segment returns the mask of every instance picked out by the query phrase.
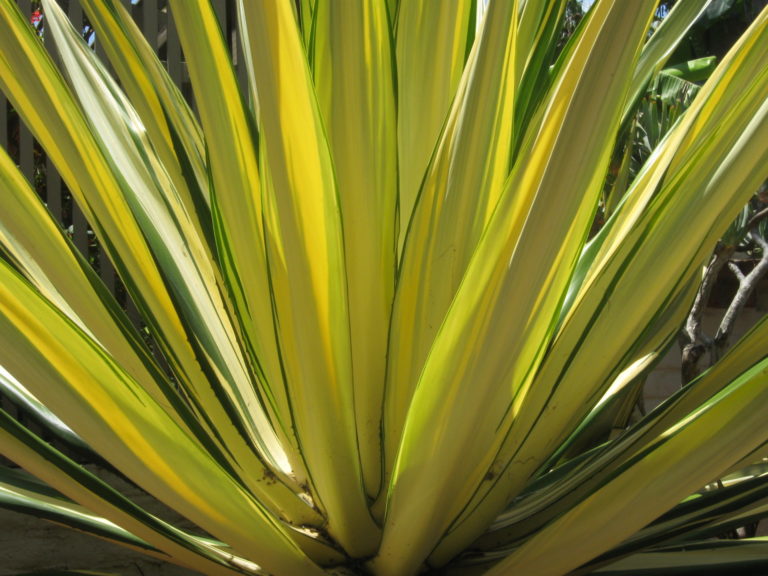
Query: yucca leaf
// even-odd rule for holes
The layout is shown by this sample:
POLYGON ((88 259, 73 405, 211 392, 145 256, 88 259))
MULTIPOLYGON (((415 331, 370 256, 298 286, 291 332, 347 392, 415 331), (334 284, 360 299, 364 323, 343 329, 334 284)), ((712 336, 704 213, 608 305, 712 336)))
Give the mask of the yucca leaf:
MULTIPOLYGON (((567 5, 567 0, 528 0, 521 5, 517 42, 515 71, 518 90, 515 124, 519 126, 527 126, 535 117, 544 100, 542 96, 550 89, 555 74, 550 65, 555 55, 556 41, 567 5)), ((523 131, 519 130, 515 137, 515 152, 523 143, 523 131)), ((575 42, 581 32, 577 29, 571 38, 571 42, 575 42)))
MULTIPOLYGON (((722 390, 724 386, 752 368, 758 359, 766 356, 761 347, 768 333, 768 319, 764 319, 737 343, 721 361, 694 381, 671 397, 634 427, 614 441, 589 452, 555 469, 528 486, 525 493, 517 500, 515 506, 500 516, 491 530, 476 543, 481 549, 512 545, 523 540, 557 516, 572 507, 575 502, 586 498, 596 486, 602 485, 607 477, 621 467, 631 457, 663 436, 669 430, 698 410, 722 390)), ((756 456, 749 451, 743 456, 753 462, 756 456)), ((727 467, 720 471, 725 474, 727 467)))
POLYGON ((389 336, 389 358, 385 404, 385 461, 387 470, 391 470, 398 447, 409 402, 428 352, 462 277, 479 238, 497 202, 508 173, 514 127, 515 81, 515 48, 518 2, 491 3, 473 54, 423 183, 409 227, 400 268, 389 336))
POLYGON ((388 10, 389 18, 393 32, 396 29, 400 11, 400 7, 403 1, 404 0, 386 0, 387 12, 388 10))
MULTIPOLYGON (((619 142, 624 141, 624 148, 617 159, 615 160, 616 164, 611 167, 611 174, 612 180, 607 181, 607 188, 604 194, 603 207, 603 216, 606 220, 613 214, 617 206, 628 189, 632 176, 631 171, 634 147, 628 138, 624 138, 619 137, 619 142)), ((637 120, 629 128, 630 134, 635 133, 634 130, 639 130, 639 126, 637 120)), ((574 296, 579 284, 580 280, 572 283, 572 293, 574 296)), ((565 305, 564 312, 570 306, 565 305)), ((584 265, 584 271, 586 271, 586 265, 584 265)), ((580 261, 580 268, 582 264, 580 261)))
POLYGON ((378 542, 377 530, 367 508, 360 461, 355 416, 346 268, 340 206, 329 146, 319 112, 315 92, 289 0, 240 3, 241 23, 254 66, 252 91, 259 104, 260 145, 267 168, 265 230, 277 334, 297 436, 319 504, 330 517, 329 531, 353 557, 371 554, 378 542))
MULTIPOLYGON (((234 479, 182 429, 178 427, 148 394, 85 334, 53 308, 2 262, 0 268, 0 340, 4 349, 12 352, 8 364, 12 373, 19 374, 27 386, 37 382, 45 383, 30 390, 48 404, 55 405, 68 424, 99 453, 108 454, 112 463, 140 486, 215 536, 231 544, 235 550, 258 556, 261 564, 268 570, 310 574, 317 572, 316 567, 298 548, 276 518, 234 479), (213 482, 227 489, 213 492, 205 488, 213 482)), ((268 496, 275 484, 264 477, 260 497, 268 496)))
MULTIPOLYGON (((762 120, 764 92, 753 92, 755 73, 759 73, 758 63, 763 56, 761 45, 757 39, 765 30, 753 30, 752 48, 734 56, 719 69, 720 73, 708 83, 708 92, 696 101, 696 106, 689 111, 682 125, 678 127, 649 162, 648 168, 639 176, 629 200, 619 209, 623 214, 613 219, 606 228, 609 238, 603 242, 603 255, 594 258, 591 273, 593 278, 601 268, 600 258, 614 257, 609 248, 618 246, 616 234, 636 233, 638 218, 644 211, 637 206, 640 201, 648 202, 653 198, 659 178, 666 173, 669 182, 667 193, 680 219, 701 224, 704 213, 699 208, 711 206, 710 222, 729 222, 733 219, 724 214, 722 221, 717 219, 720 210, 738 211, 723 193, 727 190, 746 198, 746 193, 741 190, 750 188, 750 184, 742 179, 758 179, 761 149, 743 149, 739 160, 754 168, 745 170, 745 166, 734 163, 734 155, 722 153, 724 147, 742 143, 741 136, 744 130, 759 129, 762 120), (741 124, 736 123, 727 133, 720 133, 720 140, 714 138, 707 142, 706 156, 696 157, 701 140, 697 140, 697 150, 693 151, 680 146, 680 140, 709 129, 718 134, 724 115, 737 108, 732 98, 742 98, 740 105, 745 107, 741 124), (686 176, 691 175, 691 166, 699 166, 699 172, 687 182, 702 182, 701 197, 706 200, 706 204, 687 199, 677 188, 677 180, 664 170, 673 157, 677 161, 682 158, 691 163, 686 167, 686 176), (714 187, 703 187, 713 173, 723 178, 717 195, 713 194, 714 187), (696 214, 696 220, 692 220, 685 210, 696 214), (740 70, 738 79, 730 75, 740 70)), ((664 220, 653 220, 647 216, 649 224, 660 222, 669 226, 669 232, 679 236, 682 229, 671 224, 672 207, 659 199, 656 210, 664 210, 664 220)), ((697 255, 694 260, 698 265, 708 254, 708 243, 700 247, 692 243, 690 247, 697 255)), ((710 238, 716 238, 719 230, 727 225, 719 223, 719 229, 709 229, 710 238)), ((661 228, 657 226, 653 228, 658 242, 661 228)), ((686 188, 688 195, 693 193, 691 188, 686 188)), ((644 247, 641 254, 651 249, 644 247)))
POLYGON ((335 2, 321 2, 317 4, 312 60, 319 110, 323 119, 334 164, 344 232, 355 405, 359 450, 367 494, 372 498, 378 495, 381 483, 381 417, 387 354, 387 335, 393 296, 397 255, 397 133, 391 128, 396 125, 394 50, 386 9, 383 3, 344 4, 335 2))
MULTIPOLYGON (((573 52, 549 104, 549 113, 538 134, 523 151, 467 271, 431 350, 413 397, 394 473, 380 557, 386 566, 382 574, 412 571, 464 507, 481 481, 496 474, 489 470, 500 443, 499 432, 509 428, 544 352, 544 343, 553 330, 559 305, 598 200, 583 191, 597 189, 600 170, 606 166, 625 93, 626 79, 622 76, 636 57, 652 12, 652 2, 633 4, 633 9, 610 2, 601 2, 584 33, 590 39, 573 52), (583 156, 574 153, 572 142, 580 138, 596 138, 583 148, 583 156), (435 473, 449 479, 437 486, 427 484, 435 473), (421 538, 406 537, 402 527, 409 526, 421 538), (568 115, 568 102, 580 112, 568 115), (612 29, 612 34, 600 34, 600 30, 612 29), (595 86, 601 97, 595 100, 595 86)), ((446 561, 482 531, 481 524, 471 531, 442 551, 446 561)))
MULTIPOLYGON (((764 478, 745 479, 742 468, 764 459, 768 442, 766 320, 758 324, 722 361, 626 430, 627 414, 647 372, 676 335, 712 246, 764 177, 768 151, 768 8, 699 90, 659 71, 709 1, 681 2, 652 34, 656 0, 598 0, 560 51, 569 0, 338 2, 326 0, 171 0, 151 22, 169 25, 168 66, 188 69, 197 109, 193 113, 152 49, 121 0, 82 0, 96 31, 94 53, 53 0, 44 0, 46 48, 55 39, 58 55, 52 60, 14 1, 0 0, 0 87, 19 114, 21 165, 28 165, 30 134, 41 145, 95 232, 102 258, 110 258, 144 324, 136 328, 4 152, 0 154, 0 386, 54 428, 60 424, 122 474, 214 537, 205 539, 160 521, 0 410, 0 450, 46 484, 8 475, 6 503, 70 523, 207 574, 410 576, 422 571, 455 574, 585 574, 600 569, 676 569, 680 543, 691 544, 766 513, 764 478), (678 83, 688 95, 683 107, 666 100, 678 83), (186 62, 171 65, 178 28, 186 62), (598 207, 610 217, 592 241, 598 207), (649 85, 660 99, 637 103, 649 85), (109 56, 118 80, 94 54, 109 56), (606 194, 606 174, 617 175, 613 193, 606 194)), ((703 549, 687 570, 705 570, 712 557, 703 549)), ((0 110, 0 130, 15 126, 15 114, 0 110)), ((746 545, 727 559, 738 566, 746 545)))
POLYGON ((65 498, 34 478, 20 471, 7 468, 0 468, 0 507, 7 509, 30 514, 46 519, 69 525, 83 531, 138 548, 152 549, 147 543, 112 523, 87 511, 82 507, 65 498))
MULTIPOLYGON (((2 81, 13 80, 6 88, 37 134, 38 139, 45 144, 73 193, 100 235, 109 240, 103 244, 156 335, 180 383, 195 396, 200 393, 213 399, 209 411, 220 405, 199 365, 201 361, 210 370, 209 362, 218 363, 215 371, 224 374, 241 368, 230 337, 211 341, 211 331, 227 330, 226 325, 211 323, 196 337, 189 336, 176 310, 176 302, 186 313, 198 306, 209 309, 219 295, 217 289, 195 290, 200 284, 200 261, 194 262, 183 255, 188 248, 183 241, 173 245, 163 241, 164 235, 179 233, 170 214, 163 210, 164 202, 173 202, 173 196, 161 197, 153 186, 163 171, 150 170, 144 162, 150 162, 132 138, 141 138, 140 125, 120 123, 104 126, 103 139, 97 139, 78 109, 69 91, 53 68, 37 37, 28 33, 26 24, 11 7, 4 7, 2 14, 13 33, 3 35, 4 54, 31 63, 27 75, 2 75, 2 81), (165 272, 185 275, 185 280, 167 285, 156 258, 162 259, 172 269, 165 272), (39 107, 59 110, 56 119, 41 118, 37 111, 39 107), (137 177, 136 186, 129 185, 122 169, 137 177), (191 345, 207 345, 214 347, 199 353, 191 345), (176 301, 166 290, 168 286, 176 301), (147 231, 139 228, 140 221, 147 231)), ((131 111, 123 105, 115 109, 110 105, 121 102, 101 81, 91 86, 84 81, 77 86, 91 99, 91 122, 101 115, 115 118, 131 111)), ((80 37, 68 25, 60 27, 61 51, 68 50, 69 56, 84 64, 90 57, 82 48, 80 37)), ((243 462, 254 458, 227 416, 221 416, 217 427, 228 430, 231 447, 245 455, 243 462)), ((76 73, 90 75, 89 80, 103 79, 92 66, 76 73)), ((53 31, 58 8, 50 4, 48 19, 53 31)), ((259 440, 263 448, 271 442, 267 435, 259 440)), ((11 65, 7 57, 0 64, 11 65)), ((211 320, 221 315, 212 313, 211 320)))
POLYGON ((88 455, 92 458, 98 458, 85 443, 65 424, 17 381, 6 369, 0 366, 0 391, 5 398, 7 398, 27 416, 32 418, 57 440, 65 443, 69 448, 88 455))
MULTIPOLYGON (((51 216, 39 202, 35 193, 14 165, 4 150, 0 150, 0 181, 5 193, 3 204, 6 216, 0 224, 0 243, 7 259, 43 294, 73 321, 100 342, 120 363, 160 403, 166 405, 173 404, 176 392, 151 357, 138 334, 112 296, 51 216)), ((175 411, 187 416, 174 416, 177 422, 188 427, 192 415, 176 402, 175 411)))
POLYGON ((308 53, 310 52, 312 31, 315 14, 315 8, 318 0, 300 0, 297 4, 298 16, 297 20, 301 30, 304 44, 308 53))
POLYGON ((213 247, 213 234, 210 219, 210 195, 205 145, 199 124, 180 91, 172 81, 150 45, 120 2, 81 0, 90 21, 98 31, 99 46, 104 49, 124 91, 138 114, 152 144, 190 217, 209 245, 213 247))
MULTIPOLYGON (((579 573, 585 573, 628 554, 653 547, 718 536, 734 528, 762 518, 766 513, 766 497, 765 466, 757 464, 740 474, 747 474, 746 478, 730 476, 722 481, 719 488, 711 491, 698 493, 686 499, 647 527, 639 531, 620 545, 586 565, 579 573)), ((559 477, 551 483, 545 478, 540 484, 531 487, 531 500, 542 500, 552 501, 558 499, 550 490, 565 496, 565 500, 574 501, 572 492, 559 481, 564 477, 556 471, 551 474, 559 477), (543 498, 538 498, 535 492, 543 493, 543 498)), ((547 521, 558 515, 549 513, 547 519, 539 518, 534 521, 536 514, 519 522, 520 536, 526 530, 532 533, 544 526, 547 521)), ((507 545, 481 557, 488 562, 503 557, 526 537, 516 541, 509 539, 507 545)), ((569 467, 568 473, 576 471, 579 478, 590 478, 586 483, 591 485, 590 475, 597 471, 599 476, 595 485, 602 483, 603 473, 589 464, 582 470, 569 467)), ((514 515, 524 518, 529 502, 523 500, 520 511, 514 515)), ((501 531, 494 536, 490 533, 483 540, 487 542, 502 535, 501 531)), ((584 494, 589 494, 591 487, 584 487, 584 494)), ((568 508, 555 506, 562 511, 568 508)), ((571 487, 579 485, 578 480, 571 487)))
MULTIPOLYGON (((216 273, 198 236, 188 224, 183 207, 174 203, 173 188, 155 164, 150 164, 153 157, 151 148, 140 145, 133 149, 130 141, 110 131, 110 113, 115 110, 129 115, 131 111, 126 103, 104 97, 102 106, 89 106, 89 118, 93 123, 104 122, 100 133, 108 147, 110 157, 121 173, 134 183, 127 191, 126 197, 151 245, 179 307, 187 329, 196 334, 199 346, 212 364, 218 386, 211 387, 207 382, 190 390, 199 410, 205 405, 204 412, 216 434, 227 434, 231 448, 238 451, 238 463, 246 472, 246 481, 263 476, 264 466, 247 453, 247 448, 236 435, 245 435, 278 474, 289 470, 283 446, 291 446, 287 443, 279 444, 270 422, 280 421, 274 414, 275 407, 271 403, 271 389, 252 376, 241 348, 248 346, 237 339, 236 328, 230 325, 225 301, 221 299, 216 273), (149 162, 142 173, 141 155, 149 156, 149 162), (253 380, 262 383, 262 388, 254 390, 253 380), (273 409, 269 420, 263 409, 273 409), (226 399, 224 406, 219 407, 221 395, 226 399), (106 120, 97 114, 100 110, 106 113, 106 120)), ((100 84, 92 78, 90 83, 85 80, 73 83, 81 94, 100 84)), ((89 71, 88 63, 82 62, 73 69, 89 71)), ((92 102, 98 102, 102 92, 89 95, 92 102)), ((78 44, 83 59, 91 53, 78 44)), ((102 74, 105 84, 109 87, 109 80, 102 74)), ((66 59, 67 52, 62 48, 62 56, 66 59)), ((110 92, 117 95, 116 86, 110 92)))
MULTIPOLYGON (((45 479, 49 486, 55 486, 60 492, 37 485, 36 490, 45 496, 68 494, 69 502, 76 501, 83 503, 82 509, 75 508, 75 516, 82 523, 82 514, 88 515, 96 524, 109 526, 112 521, 129 528, 132 535, 128 538, 137 539, 136 533, 145 541, 144 550, 165 560, 170 560, 182 565, 203 568, 213 574, 227 576, 238 573, 231 561, 239 558, 217 547, 217 542, 196 536, 176 528, 154 516, 118 492, 104 481, 85 468, 80 466, 20 425, 4 411, 0 409, 0 433, 5 453, 34 473, 35 477, 45 479)), ((26 504, 44 509, 50 508, 43 499, 30 497, 26 504)), ((124 528, 116 528, 113 532, 125 537, 124 528)), ((240 565, 244 567, 249 563, 243 560, 240 565)), ((66 510, 60 510, 62 515, 67 515, 66 510)), ((66 502, 64 508, 72 508, 66 502)))
POLYGON ((397 125, 399 185, 399 231, 398 252, 401 253, 407 230, 420 187, 455 95, 475 34, 475 0, 457 0, 449 11, 440 0, 402 0, 399 4, 396 40, 398 109, 397 125))
POLYGON ((630 93, 625 110, 625 119, 633 108, 636 101, 645 90, 648 83, 655 74, 661 70, 678 45, 684 38, 699 16, 705 11, 712 0, 691 0, 689 1, 676 3, 654 32, 645 46, 635 69, 630 93))
MULTIPOLYGON (((570 437, 560 445, 543 469, 552 468, 560 458, 577 450, 577 445, 589 446, 588 438, 601 434, 601 424, 609 421, 612 426, 615 411, 630 408, 626 403, 629 396, 633 399, 631 406, 635 405, 642 391, 645 378, 669 349, 679 332, 679 327, 688 311, 699 285, 698 278, 689 280, 688 287, 683 289, 657 313, 651 326, 646 329, 646 333, 653 336, 642 343, 638 342, 633 354, 638 358, 616 376, 590 411, 573 431, 570 437)), ((602 433, 605 438, 607 431, 603 428, 602 433)))
MULTIPOLYGON (((0 151, 0 179, 4 184, 7 195, 4 204, 8 218, 4 219, 0 231, 3 247, 10 257, 43 294, 107 349, 120 364, 160 405, 164 406, 176 423, 197 437, 222 463, 235 468, 247 479, 255 472, 243 468, 247 462, 255 469, 260 477, 271 472, 255 459, 243 443, 239 449, 233 437, 226 447, 220 445, 219 431, 203 430, 188 405, 181 401, 174 386, 157 366, 143 342, 112 297, 35 197, 34 193, 11 163, 4 151, 0 151), (233 457, 239 452, 237 462, 233 457)), ((296 500, 291 513, 298 522, 318 522, 308 508, 296 500)), ((289 502, 296 499, 290 493, 286 493, 289 502)), ((225 422, 218 425, 219 430, 225 422)))
POLYGON ((667 543, 674 544, 676 540, 703 540, 709 537, 715 537, 735 528, 760 519, 768 512, 768 485, 767 478, 763 476, 729 482, 726 486, 707 492, 697 494, 683 502, 649 526, 634 535, 612 551, 598 558, 588 566, 592 568, 609 563, 630 553, 667 543))
MULTIPOLYGON (((610 225, 609 236, 621 230, 629 236, 625 242, 605 241, 601 246, 609 252, 621 246, 622 254, 598 255, 590 272, 593 276, 582 285, 581 294, 590 296, 574 305, 559 331, 517 419, 497 461, 526 463, 508 483, 508 498, 512 497, 543 462, 542 458, 566 438, 554 432, 559 428, 570 432, 595 404, 621 370, 645 354, 640 347, 653 348, 669 336, 646 331, 662 309, 685 291, 708 255, 711 244, 724 229, 739 205, 734 199, 746 199, 759 180, 765 149, 747 143, 754 130, 766 130, 764 92, 745 91, 744 86, 752 86, 766 45, 757 41, 765 29, 755 28, 743 51, 731 57, 741 61, 739 66, 731 66, 724 60, 720 76, 711 80, 710 91, 714 96, 697 101, 704 110, 698 118, 709 128, 722 127, 722 117, 716 113, 725 105, 741 111, 725 131, 708 141, 707 156, 693 156, 685 169, 687 187, 680 189, 681 180, 670 176, 669 171, 647 172, 633 184, 638 197, 654 198, 650 209, 635 212, 633 193, 617 212, 616 223, 610 225), (676 251, 662 252, 658 247, 681 238, 683 229, 695 226, 707 226, 709 240, 698 238, 688 243, 678 242, 676 251), (598 338, 602 343, 609 331, 613 340, 625 333, 627 340, 614 349, 616 356, 607 359, 604 346, 597 347, 598 338), (553 410, 558 416, 545 418, 548 434, 529 436, 527 431, 553 410), (641 299, 636 290, 651 269, 660 274, 658 281, 647 287, 641 299), (654 195, 657 187, 649 184, 653 176, 659 181, 664 174, 669 179, 659 195, 654 195), (610 367, 611 373, 598 371, 600 365, 610 367), (602 271, 600 260, 614 272, 602 271), (729 76, 736 71, 743 75, 737 80, 729 76), (738 107, 731 99, 742 97, 738 107), (588 309, 595 311, 587 316, 580 316, 588 309), (578 327, 570 323, 579 317, 578 327), (645 310, 643 302, 653 306, 645 310)), ((697 111, 693 112, 666 143, 667 161, 687 154, 684 147, 674 146, 675 142, 701 129, 693 124, 697 111)), ((651 164, 664 158, 659 155, 651 164)), ((499 483, 492 490, 501 490, 499 483)))
POLYGON ((659 551, 653 551, 634 555, 597 571, 594 573, 603 576, 719 576, 727 573, 760 575, 768 569, 768 541, 764 538, 758 538, 735 541, 707 541, 659 551))
MULTIPOLYGON (((0 77, 4 91, 15 104, 15 108, 24 115, 39 141, 47 146, 49 157, 58 165, 64 179, 70 182, 74 196, 80 197, 83 189, 117 189, 116 183, 109 177, 104 160, 73 101, 71 96, 39 42, 15 7, 15 3, 3 2, 2 9, 3 26, 7 33, 2 35, 2 73, 0 77), (15 74, 11 71, 11 61, 29 63, 23 75, 15 74), (43 109, 56 112, 55 117, 43 119, 38 112, 43 109), (90 171, 83 160, 84 155, 89 155, 90 171), (74 151, 83 150, 82 156, 74 151)), ((122 259, 126 260, 145 255, 146 247, 139 234, 129 222, 120 229, 121 234, 115 234, 112 245, 121 244, 129 234, 135 242, 134 250, 126 249, 122 259)), ((104 211, 100 218, 91 218, 97 228, 101 219, 108 220, 109 208, 115 209, 120 200, 116 197, 111 205, 97 206, 104 211)), ((83 200, 83 207, 89 216, 93 216, 92 207, 83 200)), ((145 282, 149 283, 154 278, 148 278, 145 282)))
MULTIPOLYGON (((685 530, 685 535, 678 538, 670 539, 670 542, 703 540, 709 538, 719 538, 736 533, 741 528, 757 525, 768 516, 768 498, 763 490, 761 494, 764 498, 758 499, 756 495, 751 494, 741 502, 726 501, 722 507, 734 507, 741 504, 741 508, 736 511, 729 510, 725 513, 709 519, 707 523, 698 528, 688 523, 683 524, 679 531, 685 530)), ((766 483, 764 478, 762 484, 764 489, 766 483)), ((664 528, 670 528, 667 524, 664 528)))
MULTIPOLYGON (((551 39, 555 34, 566 9, 567 2, 557 0, 553 2, 545 0, 528 0, 519 4, 519 16, 521 23, 517 37, 517 41, 515 73, 517 77, 516 83, 523 83, 523 77, 527 74, 531 76, 537 76, 543 72, 548 73, 548 65, 553 55, 554 44, 551 39)), ((533 88, 535 81, 528 81, 529 88, 533 88)), ((532 96, 531 92, 527 92, 528 96, 532 96)))
POLYGON ((768 428, 760 414, 750 408, 751 404, 765 402, 768 395, 768 360, 765 360, 743 375, 700 409, 668 430, 647 449, 640 452, 618 470, 616 475, 591 493, 589 497, 540 530, 487 573, 490 576, 504 575, 511 566, 526 566, 528 573, 537 575, 562 574, 618 544, 628 536, 686 497, 689 484, 696 482, 702 485, 768 439, 768 428), (647 498, 645 507, 630 507, 622 504, 642 497, 647 498), (750 439, 745 443, 744 433, 750 430, 750 439), (704 445, 711 449, 706 451, 695 449, 704 445), (621 523, 611 519, 617 515, 622 517, 621 523), (581 526, 583 530, 575 530, 573 526, 581 526))
MULTIPOLYGON (((251 433, 254 437, 270 443, 269 452, 281 468, 287 465, 279 459, 287 457, 291 470, 303 480, 302 464, 293 434, 290 412, 282 376, 274 328, 262 219, 263 213, 254 124, 243 102, 212 7, 207 3, 200 3, 197 7, 174 11, 182 46, 191 59, 190 73, 194 87, 200 92, 197 102, 205 135, 211 171, 214 230, 225 283, 233 300, 244 338, 243 346, 250 369, 231 377, 234 395, 240 398, 240 417, 248 426, 249 412, 256 416, 256 429, 251 433), (259 422, 259 406, 266 408, 272 427, 259 422), (278 444, 269 440, 276 436, 284 447, 291 447, 284 456, 275 450, 278 444), (257 385, 258 395, 254 394, 253 382, 257 385), (218 88, 203 90, 201 86, 218 88)), ((198 320, 207 322, 210 315, 200 314, 198 320)))

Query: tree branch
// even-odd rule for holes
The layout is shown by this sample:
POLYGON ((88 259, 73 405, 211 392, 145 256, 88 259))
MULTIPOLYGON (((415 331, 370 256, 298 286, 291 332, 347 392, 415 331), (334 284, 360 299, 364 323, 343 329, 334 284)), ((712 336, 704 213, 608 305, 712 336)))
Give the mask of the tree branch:
POLYGON ((756 229, 752 228, 749 234, 751 240, 761 248, 762 252, 761 258, 757 265, 745 276, 739 269, 738 275, 740 283, 737 291, 721 322, 714 339, 715 347, 718 357, 727 349, 735 321, 743 309, 758 283, 768 272, 768 242, 760 236, 756 229))
POLYGON ((735 251, 736 247, 718 243, 711 259, 705 270, 703 278, 692 307, 680 336, 681 356, 682 363, 681 378, 683 386, 693 380, 701 371, 699 364, 701 357, 713 348, 713 341, 704 334, 702 322, 703 313, 720 272, 729 261, 735 251))
POLYGON ((759 223, 764 219, 768 218, 768 207, 766 207, 761 210, 753 215, 749 220, 747 224, 746 228, 751 230, 759 223))

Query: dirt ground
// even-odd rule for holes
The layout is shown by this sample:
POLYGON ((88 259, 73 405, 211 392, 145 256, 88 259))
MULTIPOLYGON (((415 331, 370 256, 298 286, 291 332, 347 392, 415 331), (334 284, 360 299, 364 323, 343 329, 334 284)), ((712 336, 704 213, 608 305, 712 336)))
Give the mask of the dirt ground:
POLYGON ((26 515, 0 510, 0 576, 14 576, 30 571, 77 569, 111 572, 124 576, 199 576, 198 573, 136 553, 129 549, 26 515))

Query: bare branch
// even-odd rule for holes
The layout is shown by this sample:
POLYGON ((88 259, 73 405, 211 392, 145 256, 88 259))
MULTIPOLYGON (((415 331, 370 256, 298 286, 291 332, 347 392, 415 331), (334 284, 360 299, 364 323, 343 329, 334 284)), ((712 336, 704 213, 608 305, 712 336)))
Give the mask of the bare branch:
POLYGON ((768 207, 761 210, 753 215, 748 222, 746 227, 751 230, 753 228, 764 219, 768 218, 768 207))
POLYGON ((713 348, 713 341, 704 334, 702 320, 704 310, 707 304, 713 287, 720 272, 729 261, 735 251, 736 247, 718 243, 711 259, 705 270, 703 278, 692 307, 680 336, 682 363, 681 379, 683 386, 694 379, 701 371, 699 364, 701 357, 713 348))
POLYGON ((715 345, 719 354, 727 349, 735 321, 759 282, 768 272, 768 242, 758 234, 754 227, 749 234, 751 240, 762 249, 762 256, 757 265, 746 275, 740 272, 740 285, 721 322, 715 337, 715 345))
POLYGON ((728 266, 729 270, 736 276, 740 283, 745 279, 745 276, 736 262, 732 261, 728 261, 728 266))

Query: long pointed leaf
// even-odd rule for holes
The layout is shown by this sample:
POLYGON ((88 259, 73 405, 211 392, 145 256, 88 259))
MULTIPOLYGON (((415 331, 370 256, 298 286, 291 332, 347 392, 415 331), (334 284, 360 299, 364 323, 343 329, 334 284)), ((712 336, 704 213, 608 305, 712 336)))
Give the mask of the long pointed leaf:
POLYGON ((440 0, 402 0, 399 5, 396 45, 398 80, 398 150, 400 226, 398 247, 401 254, 407 229, 421 184, 458 87, 474 34, 475 0, 457 0, 449 11, 440 0))
POLYGON ((399 444, 409 403, 431 345, 460 283, 481 234, 496 205, 508 173, 514 128, 515 82, 515 48, 518 2, 500 2, 491 5, 451 110, 450 115, 424 179, 409 228, 400 268, 389 337, 389 356, 385 405, 385 461, 388 473, 392 468, 399 444))
MULTIPOLYGON (((46 382, 31 389, 34 393, 49 405, 55 405, 70 426, 99 453, 108 454, 115 466, 149 492, 243 554, 253 554, 266 569, 291 573, 314 573, 319 571, 298 548, 277 520, 168 417, 164 410, 90 339, 56 311, 4 264, 0 268, 0 341, 4 349, 13 352, 7 362, 12 373, 24 374, 23 381, 30 387, 36 382, 46 382), (217 484, 221 490, 210 491, 210 484, 217 484)), ((265 490, 269 483, 264 479, 265 490)))
POLYGON ((278 336, 296 430, 313 487, 330 520, 328 531, 355 557, 373 553, 379 537, 367 507, 359 457, 355 414, 345 256, 340 207, 327 138, 320 118, 315 93, 290 2, 261 0, 240 3, 241 27, 245 31, 254 65, 254 92, 259 103, 261 140, 268 169, 266 233, 278 336))
POLYGON ((633 240, 620 243, 608 240, 603 246, 609 250, 622 249, 622 257, 611 254, 596 258, 591 278, 582 287, 582 295, 591 294, 571 309, 571 322, 578 318, 578 329, 566 319, 535 379, 535 384, 497 458, 507 480, 494 484, 496 504, 487 503, 488 513, 518 493, 533 474, 587 414, 622 370, 667 337, 649 330, 665 306, 686 291, 713 243, 739 208, 738 198, 745 200, 761 179, 766 150, 749 138, 768 129, 764 89, 753 91, 742 89, 751 85, 765 57, 765 43, 758 40, 766 33, 764 21, 753 33, 738 56, 741 66, 731 68, 726 60, 719 75, 711 80, 711 97, 698 100, 698 106, 723 110, 726 105, 734 111, 728 131, 722 131, 722 115, 703 112, 698 119, 706 128, 695 126, 693 115, 677 128, 677 140, 668 140, 665 150, 676 159, 688 156, 692 151, 673 145, 702 129, 710 129, 721 137, 707 140, 706 155, 689 156, 691 163, 679 168, 686 174, 686 188, 680 189, 681 180, 660 169, 655 184, 649 185, 643 178, 652 179, 653 174, 647 173, 636 182, 637 196, 655 200, 653 209, 635 212, 630 209, 633 197, 620 209, 626 219, 609 233, 627 233, 633 240), (653 248, 680 238, 685 227, 706 226, 709 237, 678 245, 675 251, 663 252, 653 248), (613 349, 616 356, 607 358, 604 343, 609 334, 615 344, 622 333, 627 339, 613 349), (643 298, 638 298, 636 289, 651 273, 660 280, 646 287, 643 298), (529 435, 532 426, 543 426, 545 421, 549 434, 529 435), (670 178, 660 195, 653 195, 663 174, 670 178), (518 462, 515 475, 506 471, 506 464, 518 462), (611 370, 600 373, 600 365, 611 370), (734 107, 736 97, 743 99, 734 107), (610 266, 610 273, 600 268, 610 266), (731 73, 739 73, 738 81, 731 73))
POLYGON ((595 572, 602 576, 720 576, 727 573, 738 574, 763 574, 768 568, 768 541, 764 538, 738 541, 705 541, 697 544, 660 551, 647 552, 632 556, 595 572))
POLYGON ((363 476, 368 497, 376 497, 381 487, 381 418, 387 354, 387 335, 395 283, 397 228, 397 135, 392 128, 396 123, 394 55, 386 9, 383 3, 360 3, 318 2, 313 49, 314 74, 320 112, 324 119, 335 169, 344 232, 356 422, 363 476))
MULTIPOLYGON (((561 298, 591 222, 597 198, 582 193, 596 188, 599 167, 606 166, 627 83, 622 76, 634 61, 652 12, 652 2, 633 4, 631 12, 625 4, 601 2, 585 33, 593 40, 574 52, 573 61, 558 81, 563 97, 553 97, 545 124, 521 158, 492 217, 428 357, 412 400, 395 469, 380 557, 387 574, 412 570, 432 549, 441 534, 466 505, 479 483, 496 472, 489 469, 500 443, 499 433, 508 429, 531 383, 534 368, 541 361, 547 336, 552 333, 561 298), (574 139, 596 138, 583 148, 584 156, 573 154, 574 139), (421 538, 404 537, 403 526, 415 527, 421 538), (449 479, 437 487, 429 482, 435 473, 449 479), (603 99, 595 101, 595 85, 603 99), (568 101, 578 113, 569 114, 568 101), (601 29, 611 29, 612 34, 600 34, 601 29), (554 202, 560 209, 550 210, 554 202)), ((469 541, 454 544, 456 553, 480 532, 463 536, 469 541)))
POLYGON ((584 501, 541 530, 488 572, 488 576, 500 576, 513 566, 525 566, 527 573, 538 576, 561 574, 574 569, 590 559, 618 544, 625 538, 686 497, 688 488, 694 481, 702 485, 768 439, 768 425, 758 412, 750 409, 751 403, 761 403, 768 400, 768 361, 763 361, 730 386, 700 411, 694 413, 661 436, 650 449, 637 455, 613 479, 596 490, 584 501), (632 508, 621 504, 642 498, 646 506, 632 508), (745 442, 744 433, 750 429, 750 438, 745 442), (578 524, 589 530, 573 530, 578 524), (621 515, 621 523, 611 520, 621 515), (707 445, 707 450, 696 449, 707 445))

